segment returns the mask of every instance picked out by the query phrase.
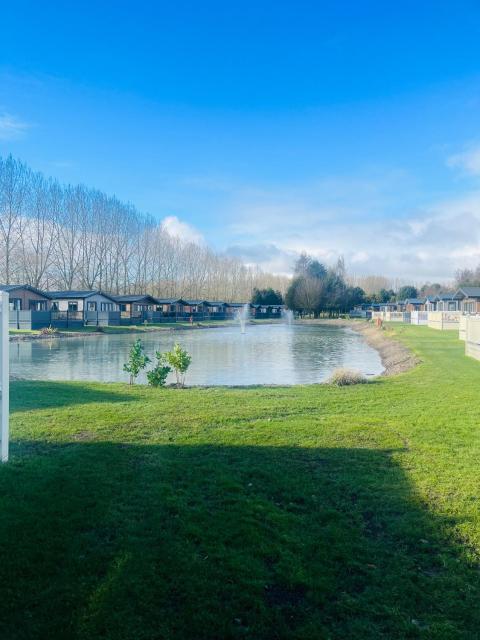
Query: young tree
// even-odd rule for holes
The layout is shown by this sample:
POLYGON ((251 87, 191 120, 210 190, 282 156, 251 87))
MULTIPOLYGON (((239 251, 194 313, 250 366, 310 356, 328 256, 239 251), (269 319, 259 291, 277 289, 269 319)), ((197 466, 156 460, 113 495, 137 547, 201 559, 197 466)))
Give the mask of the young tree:
POLYGON ((126 372, 130 374, 129 384, 133 385, 141 370, 143 370, 150 361, 150 358, 145 354, 143 345, 141 339, 137 339, 132 346, 129 353, 129 358, 128 362, 124 364, 123 369, 126 372))
POLYGON ((160 351, 156 351, 155 355, 156 357, 156 363, 155 367, 151 370, 147 372, 147 378, 149 385, 156 387, 162 387, 165 385, 168 375, 172 370, 170 366, 166 363, 165 354, 161 353, 160 351))
POLYGON ((175 371, 175 374, 178 388, 183 388, 185 384, 185 379, 186 373, 191 363, 191 357, 186 350, 177 343, 176 342, 172 350, 163 354, 165 362, 175 371))

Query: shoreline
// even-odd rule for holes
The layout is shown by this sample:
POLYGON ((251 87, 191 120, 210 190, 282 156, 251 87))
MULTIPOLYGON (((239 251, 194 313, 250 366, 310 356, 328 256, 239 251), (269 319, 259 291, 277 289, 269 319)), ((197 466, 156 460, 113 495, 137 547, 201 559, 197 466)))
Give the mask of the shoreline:
POLYGON ((421 361, 414 353, 399 341, 390 335, 384 330, 378 328, 371 321, 340 319, 319 319, 302 321, 308 324, 320 324, 338 326, 352 329, 363 336, 367 344, 376 350, 379 354, 385 371, 375 378, 384 377, 388 377, 409 371, 418 365, 421 361))
MULTIPOLYGON (((204 330, 222 328, 227 328, 235 325, 235 321, 228 321, 214 324, 205 324, 195 323, 192 325, 184 325, 161 327, 163 326, 137 326, 131 329, 128 326, 116 328, 111 331, 107 330, 77 331, 59 331, 51 334, 31 333, 14 333, 9 335, 9 342, 44 340, 50 340, 95 337, 102 337, 114 335, 136 335, 148 333, 204 330)), ((275 324, 280 324, 281 321, 273 319, 262 321, 250 321, 249 324, 256 326, 275 324)))

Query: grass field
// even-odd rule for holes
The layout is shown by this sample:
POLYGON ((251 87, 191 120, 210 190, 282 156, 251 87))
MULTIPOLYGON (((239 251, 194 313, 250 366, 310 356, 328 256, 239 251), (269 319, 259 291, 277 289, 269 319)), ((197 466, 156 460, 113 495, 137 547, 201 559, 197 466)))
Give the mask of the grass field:
POLYGON ((157 390, 121 385, 38 382, 12 383, 12 461, 0 469, 0 635, 2 639, 220 640, 233 638, 274 639, 480 638, 480 363, 466 358, 455 333, 408 326, 392 330, 419 354, 423 364, 403 375, 349 388, 318 386, 282 388, 157 390))

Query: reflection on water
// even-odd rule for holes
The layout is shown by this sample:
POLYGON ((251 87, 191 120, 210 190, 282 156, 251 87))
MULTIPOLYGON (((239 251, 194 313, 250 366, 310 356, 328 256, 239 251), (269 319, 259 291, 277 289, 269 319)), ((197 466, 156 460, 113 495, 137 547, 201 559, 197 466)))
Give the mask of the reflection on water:
MULTIPOLYGON (((178 332, 155 332, 143 334, 141 338, 148 354, 153 358, 155 350, 169 350, 177 339, 192 355, 192 364, 187 376, 187 384, 214 385, 284 384, 314 383, 324 381, 336 367, 344 367, 356 369, 368 375, 377 375, 383 370, 379 354, 366 344, 360 335, 348 329, 324 326, 280 325, 249 326, 243 335, 237 327, 178 332)), ((13 376, 36 379, 127 381, 129 376, 122 370, 128 356, 128 351, 136 336, 121 334, 80 338, 11 342, 11 372, 13 376)), ((145 382, 145 376, 139 376, 139 382, 145 382)))

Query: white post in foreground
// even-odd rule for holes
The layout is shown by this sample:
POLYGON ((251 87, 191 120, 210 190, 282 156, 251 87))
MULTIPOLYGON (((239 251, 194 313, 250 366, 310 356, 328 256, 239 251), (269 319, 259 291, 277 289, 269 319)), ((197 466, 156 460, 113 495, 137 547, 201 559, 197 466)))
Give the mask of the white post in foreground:
POLYGON ((8 293, 2 292, 0 298, 0 390, 1 394, 0 405, 0 459, 2 463, 8 461, 9 447, 9 297, 8 293))

